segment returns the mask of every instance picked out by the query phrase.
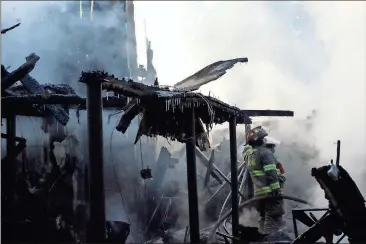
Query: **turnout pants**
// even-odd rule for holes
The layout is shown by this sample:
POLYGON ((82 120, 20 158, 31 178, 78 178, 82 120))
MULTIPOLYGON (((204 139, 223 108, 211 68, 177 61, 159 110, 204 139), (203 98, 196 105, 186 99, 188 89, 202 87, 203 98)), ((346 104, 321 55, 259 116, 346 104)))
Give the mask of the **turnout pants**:
POLYGON ((285 212, 284 209, 284 200, 282 199, 264 199, 266 200, 262 200, 258 201, 257 206, 257 210, 259 214, 259 231, 264 234, 269 234, 273 232, 275 232, 281 229, 283 224, 283 220, 282 216, 283 216, 285 212))

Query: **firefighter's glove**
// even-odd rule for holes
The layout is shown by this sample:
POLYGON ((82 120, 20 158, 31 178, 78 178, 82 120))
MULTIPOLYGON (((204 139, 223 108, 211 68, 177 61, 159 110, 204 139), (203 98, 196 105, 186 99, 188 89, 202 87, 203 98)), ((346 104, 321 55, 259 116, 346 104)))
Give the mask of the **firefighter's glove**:
POLYGON ((279 189, 274 190, 272 192, 272 196, 283 196, 283 194, 281 190, 279 189))
POLYGON ((286 181, 286 177, 282 175, 278 175, 278 179, 280 183, 285 183, 286 181))

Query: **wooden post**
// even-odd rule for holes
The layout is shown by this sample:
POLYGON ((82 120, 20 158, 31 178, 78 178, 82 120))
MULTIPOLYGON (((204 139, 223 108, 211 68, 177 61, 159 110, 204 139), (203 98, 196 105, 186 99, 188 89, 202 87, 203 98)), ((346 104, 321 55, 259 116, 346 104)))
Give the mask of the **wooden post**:
POLYGON ((232 234, 235 238, 238 234, 239 226, 239 215, 238 204, 239 200, 238 189, 238 172, 237 153, 236 132, 236 118, 234 115, 232 118, 231 116, 229 123, 230 145, 231 167, 231 178, 232 198, 231 196, 232 202, 232 234))
POLYGON ((6 192, 8 199, 8 203, 10 207, 10 216, 12 216, 13 212, 14 200, 15 194, 16 168, 17 166, 15 153, 16 141, 16 116, 11 114, 7 117, 6 122, 7 136, 8 136, 6 144, 8 160, 6 163, 6 171, 8 175, 5 177, 9 180, 8 182, 8 186, 6 186, 7 190, 6 192))
POLYGON ((193 107, 192 110, 187 119, 189 121, 186 135, 188 139, 187 138, 186 147, 187 169, 188 196, 189 206, 189 214, 190 236, 190 242, 196 244, 200 243, 199 217, 198 204, 197 176, 196 167, 196 153, 195 146, 196 148, 195 123, 195 113, 193 107))
POLYGON ((89 220, 87 234, 87 241, 94 243, 101 243, 105 241, 106 237, 105 233, 106 231, 105 207, 104 184, 103 159, 103 135, 102 112, 102 94, 101 81, 97 80, 89 80, 86 82, 87 88, 87 105, 88 153, 88 179, 89 213, 89 220))

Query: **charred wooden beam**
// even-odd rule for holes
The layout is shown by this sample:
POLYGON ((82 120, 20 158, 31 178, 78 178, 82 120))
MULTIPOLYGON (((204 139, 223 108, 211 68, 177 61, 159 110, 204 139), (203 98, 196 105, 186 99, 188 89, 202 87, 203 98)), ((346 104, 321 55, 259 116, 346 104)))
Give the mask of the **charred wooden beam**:
MULTIPOLYGON (((38 81, 29 75, 27 74, 25 77, 20 80, 24 87, 29 93, 34 94, 40 94, 47 95, 47 93, 45 89, 42 85, 40 85, 38 81)), ((50 112, 53 117, 58 120, 61 124, 65 126, 68 123, 69 119, 69 115, 65 108, 60 105, 56 105, 48 104, 44 106, 50 111, 50 112)))
MULTIPOLYGON (((16 142, 20 142, 24 140, 27 140, 21 137, 17 137, 16 135, 15 140, 16 142)), ((6 139, 10 138, 9 137, 9 135, 4 133, 1 133, 1 138, 6 139)))
POLYGON ((26 62, 17 69, 10 73, 6 70, 4 66, 2 64, 2 74, 1 89, 4 90, 8 88, 13 85, 13 84, 19 80, 24 78, 27 74, 31 72, 34 68, 40 57, 33 53, 26 57, 26 62), (2 76, 5 75, 5 77, 2 76))
POLYGON ((190 242, 196 244, 200 243, 199 217, 198 204, 197 176, 196 165, 196 158, 195 151, 196 145, 195 147, 196 142, 195 127, 195 119, 194 108, 192 108, 190 112, 191 113, 187 113, 187 122, 188 120, 186 131, 187 140, 186 145, 187 170, 188 197, 189 205, 189 214, 190 236, 190 242))
MULTIPOLYGON (((58 104, 74 106, 80 106, 81 109, 86 109, 86 99, 77 95, 72 95, 52 94, 48 96, 38 94, 36 95, 12 96, 1 97, 2 106, 23 105, 36 104, 40 105, 53 104, 58 104)), ((103 107, 108 107, 123 108, 126 103, 126 99, 122 97, 121 98, 115 97, 103 97, 103 107)))
MULTIPOLYGON (((6 118, 9 116, 15 115, 37 117, 47 117, 51 115, 49 111, 44 108, 41 104, 31 103, 40 101, 44 104, 46 102, 42 96, 43 95, 31 95, 23 97, 18 96, 2 97, 1 102, 1 114, 2 118, 6 118), (29 102, 29 99, 36 99, 29 102)), ((126 97, 119 97, 103 97, 103 108, 105 109, 112 108, 117 109, 121 109, 125 106, 126 102, 126 97)), ((68 105, 69 109, 86 110, 86 98, 81 98, 83 99, 81 104, 74 104, 68 105)), ((77 101, 81 100, 76 97, 72 97, 71 99, 77 101)), ((56 102, 62 102, 57 100, 56 102)))
POLYGON ((204 188, 208 188, 207 187, 210 177, 212 170, 212 166, 214 162, 215 158, 215 154, 214 152, 216 151, 212 150, 211 153, 210 159, 209 159, 206 172, 204 180, 204 188))
POLYGON ((9 116, 6 121, 7 133, 7 155, 12 162, 12 164, 15 159, 14 148, 15 150, 16 142, 16 117, 14 116, 9 116))
POLYGON ((15 153, 16 147, 16 116, 11 116, 6 119, 7 140, 6 146, 7 148, 7 161, 4 161, 6 166, 6 170, 5 171, 7 175, 6 178, 8 179, 7 186, 8 191, 6 191, 8 199, 8 203, 10 207, 10 215, 11 217, 13 213, 14 199, 15 195, 16 173, 16 157, 15 153))
POLYGON ((116 127, 116 130, 121 132, 124 133, 126 132, 133 119, 138 115, 140 110, 138 105, 136 99, 135 99, 131 101, 123 108, 123 113, 116 127))
POLYGON ((4 34, 9 31, 19 26, 20 26, 21 23, 18 23, 8 28, 3 29, 1 30, 1 34, 4 34))
MULTIPOLYGON (((209 159, 207 159, 205 155, 199 150, 199 148, 194 149, 196 150, 197 157, 198 157, 200 162, 207 168, 209 167, 209 159)), ((221 185, 223 182, 216 172, 213 170, 211 170, 210 172, 211 176, 217 180, 221 185)), ((216 169, 217 167, 216 165, 212 163, 212 165, 213 169, 216 169)))
POLYGON ((139 141, 142 135, 145 134, 145 135, 148 134, 147 129, 147 121, 146 116, 142 116, 142 118, 139 124, 139 126, 136 137, 134 143, 135 144, 139 141))
MULTIPOLYGON (((242 110, 247 116, 252 117, 275 117, 273 116, 282 117, 292 117, 294 116, 294 112, 293 111, 283 110, 242 110)), ((247 122, 246 124, 248 124, 247 122)))
POLYGON ((234 237, 238 236, 239 226, 239 210, 238 205, 239 201, 238 186, 238 171, 237 166, 238 168, 237 159, 237 153, 236 132, 236 117, 232 117, 229 123, 230 145, 231 170, 231 183, 232 195, 231 199, 232 203, 232 234, 234 237))
POLYGON ((104 80, 104 82, 102 85, 102 89, 108 91, 112 91, 117 92, 129 97, 141 98, 147 95, 149 95, 148 91, 140 90, 142 89, 137 89, 139 85, 133 84, 131 84, 132 82, 121 81, 116 79, 114 80, 104 80))
POLYGON ((88 139, 89 163, 88 167, 89 179, 88 181, 89 185, 89 212, 89 230, 87 231, 88 235, 88 242, 97 243, 101 243, 105 241, 106 234, 105 215, 105 206, 104 185, 103 162, 103 137, 102 114, 102 107, 101 82, 97 80, 89 80, 86 82, 87 88, 87 103, 88 139))
POLYGON ((74 105, 85 104, 86 100, 83 98, 77 95, 70 95, 52 94, 47 96, 39 94, 35 94, 37 95, 17 96, 12 96, 2 97, 0 101, 6 105, 16 104, 18 105, 25 104, 23 105, 30 104, 37 104, 42 105, 55 104, 70 105, 74 105))

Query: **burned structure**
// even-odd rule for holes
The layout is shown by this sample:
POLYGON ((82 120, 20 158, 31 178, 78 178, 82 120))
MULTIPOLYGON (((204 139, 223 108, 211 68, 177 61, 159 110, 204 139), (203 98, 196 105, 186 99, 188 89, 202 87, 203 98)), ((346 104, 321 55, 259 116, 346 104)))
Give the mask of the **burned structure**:
MULTIPOLYGON (((30 54, 23 65, 11 73, 2 65, 2 118, 6 119, 6 133, 1 134, 7 141, 7 153, 2 160, 2 216, 3 240, 34 242, 48 241, 87 242, 125 242, 130 232, 130 224, 119 221, 107 221, 105 211, 103 136, 103 109, 109 108, 122 111, 122 115, 115 129, 124 134, 135 118, 140 116, 137 133, 134 143, 139 143, 143 135, 150 137, 161 136, 185 144, 189 211, 189 224, 185 231, 169 232, 174 227, 176 220, 175 213, 169 215, 166 207, 159 208, 166 197, 170 200, 176 196, 179 186, 163 184, 164 171, 169 167, 173 167, 179 163, 165 147, 161 149, 155 168, 142 168, 139 177, 145 180, 155 178, 145 185, 153 189, 145 200, 150 207, 146 212, 140 210, 146 219, 146 228, 142 232, 146 239, 152 238, 151 242, 158 241, 153 237, 160 237, 167 243, 234 242, 248 243, 262 241, 264 236, 253 227, 239 225, 239 214, 242 208, 260 199, 247 197, 243 192, 246 180, 243 176, 247 168, 237 157, 237 141, 236 124, 245 124, 248 130, 252 122, 251 117, 260 116, 293 116, 293 111, 253 110, 243 110, 225 103, 213 97, 200 94, 196 90, 202 85, 219 78, 237 63, 248 63, 247 57, 215 62, 171 87, 157 84, 149 85, 136 82, 132 79, 120 78, 103 71, 82 72, 78 82, 86 88, 86 98, 76 93, 71 85, 43 85, 29 75, 39 58, 36 54, 30 54), (15 116, 41 116, 65 126, 69 120, 69 112, 74 109, 87 111, 87 160, 81 168, 78 159, 71 151, 67 152, 61 162, 57 162, 55 148, 47 151, 49 162, 43 176, 37 178, 27 168, 27 159, 17 157, 26 148, 26 138, 17 137, 15 116), (226 187, 229 194, 215 202, 221 209, 209 228, 201 230, 199 220, 197 160, 206 167, 206 174, 203 181, 208 193, 208 202, 218 196, 219 192, 226 187), (229 138, 227 142, 230 152, 229 169, 224 173, 216 164, 218 156, 213 149, 209 158, 202 152, 211 148, 208 135, 214 124, 221 124, 229 121, 229 138), (77 192, 70 182, 78 182, 77 192), (22 83, 18 86, 12 85, 18 80, 22 83), (74 177, 79 170, 81 177, 74 177), (164 215, 164 221, 157 220, 164 215)), ((333 243, 333 234, 343 234, 348 236, 351 243, 365 242, 364 225, 357 225, 365 216, 364 200, 357 187, 345 170, 340 166, 338 155, 336 165, 338 174, 332 165, 313 170, 312 174, 323 189, 330 203, 327 215, 320 219, 305 215, 303 210, 294 210, 294 217, 310 227, 308 231, 296 236, 295 240, 279 238, 275 236, 265 236, 267 242, 314 243, 324 236, 328 243, 333 243)), ((73 140, 72 136, 64 134, 52 129, 53 122, 45 122, 44 130, 49 130, 52 142, 73 140)), ((287 195, 282 197, 306 204, 307 202, 287 195)), ((138 209, 141 205, 134 203, 138 209)))

